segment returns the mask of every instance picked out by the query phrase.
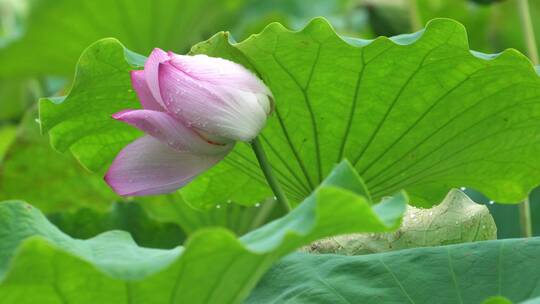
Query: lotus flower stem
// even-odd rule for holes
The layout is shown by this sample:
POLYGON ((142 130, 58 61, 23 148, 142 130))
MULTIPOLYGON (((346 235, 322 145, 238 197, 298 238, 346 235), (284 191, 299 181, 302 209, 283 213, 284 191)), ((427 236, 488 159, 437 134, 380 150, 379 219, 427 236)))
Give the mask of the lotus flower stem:
POLYGON ((533 27, 532 23, 531 18, 528 0, 519 0, 517 1, 523 32, 525 41, 527 49, 527 54, 531 61, 536 65, 540 64, 539 59, 538 51, 533 27))
POLYGON ((409 0, 409 16, 412 30, 414 31, 418 31, 422 29, 422 23, 419 12, 417 0, 409 0))
MULTIPOLYGON (((527 54, 531 61, 536 65, 540 64, 538 50, 537 48, 534 30, 532 24, 528 0, 518 0, 517 3, 524 36, 527 49, 527 54)), ((532 237, 532 225, 529 198, 526 198, 519 206, 521 233, 522 237, 532 237)))
POLYGON ((287 211, 289 211, 292 209, 288 200, 277 179, 274 175, 273 171, 269 162, 268 161, 265 153, 261 143, 257 137, 251 141, 251 145, 254 152, 265 177, 268 183, 274 194, 277 201, 284 206, 287 211))

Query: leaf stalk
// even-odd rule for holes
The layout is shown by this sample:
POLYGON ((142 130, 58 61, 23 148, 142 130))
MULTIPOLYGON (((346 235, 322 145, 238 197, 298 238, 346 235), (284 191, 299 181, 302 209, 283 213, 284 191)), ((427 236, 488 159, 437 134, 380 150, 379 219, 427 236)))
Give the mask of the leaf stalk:
POLYGON ((419 13, 417 0, 409 0, 408 3, 409 7, 408 7, 410 23, 411 23, 411 27, 413 31, 418 31, 422 29, 423 28, 421 18, 419 13))
POLYGON ((536 66, 540 63, 533 25, 532 24, 529 5, 528 0, 518 0, 517 3, 521 22, 525 41, 527 50, 527 55, 536 66))
POLYGON ((271 165, 268 160, 265 153, 262 145, 258 137, 252 140, 251 146, 259 163, 261 169, 271 189, 274 194, 276 201, 284 206, 287 211, 289 211, 292 209, 290 204, 285 194, 273 172, 271 165))
POLYGON ((519 206, 520 225, 521 229, 521 236, 526 238, 528 237, 532 237, 532 224, 530 208, 530 203, 529 198, 526 198, 519 206))

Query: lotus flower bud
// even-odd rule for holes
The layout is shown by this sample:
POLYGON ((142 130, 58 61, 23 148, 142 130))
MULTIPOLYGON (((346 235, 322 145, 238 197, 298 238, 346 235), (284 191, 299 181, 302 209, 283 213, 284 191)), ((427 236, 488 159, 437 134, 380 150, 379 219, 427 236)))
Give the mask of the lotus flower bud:
POLYGON ((197 175, 223 159, 232 148, 235 141, 249 141, 256 137, 266 123, 266 119, 272 109, 272 94, 261 80, 243 66, 227 60, 203 55, 186 56, 155 49, 149 57, 143 70, 133 71, 131 75, 132 84, 142 105, 143 110, 125 110, 113 115, 115 119, 125 122, 143 131, 146 135, 125 147, 114 160, 105 177, 108 184, 120 195, 146 195, 172 192, 189 182, 197 175))

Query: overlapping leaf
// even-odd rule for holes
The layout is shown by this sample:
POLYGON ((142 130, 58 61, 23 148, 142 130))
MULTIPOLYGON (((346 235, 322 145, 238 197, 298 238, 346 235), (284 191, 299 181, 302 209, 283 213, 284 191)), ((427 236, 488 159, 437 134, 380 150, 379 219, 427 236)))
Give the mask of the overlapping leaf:
POLYGON ((128 234, 116 231, 106 233, 88 240, 77 240, 66 235, 50 224, 41 213, 27 204, 13 201, 0 204, 0 278, 0 293, 5 303, 47 303, 66 302, 82 304, 91 303, 191 303, 240 303, 255 285, 258 280, 274 261, 298 247, 319 238, 335 234, 368 231, 387 231, 397 228, 407 203, 407 197, 402 193, 373 206, 364 196, 364 188, 361 181, 348 163, 344 162, 333 171, 317 191, 289 214, 246 235, 239 239, 227 230, 219 229, 200 230, 190 238, 184 248, 161 250, 138 247, 128 234))
POLYGON ((467 303, 480 303, 487 298, 495 295, 504 296, 516 303, 540 296, 540 273, 537 266, 540 262, 540 238, 479 242, 430 248, 419 248, 392 252, 350 257, 345 256, 297 254, 287 257, 278 263, 266 274, 246 303, 378 303, 438 303, 442 304, 467 303))
POLYGON ((143 62, 144 58, 139 56, 131 56, 115 39, 106 39, 100 41, 87 49, 80 60, 74 85, 69 95, 64 98, 53 98, 40 101, 40 119, 43 130, 56 129, 50 135, 52 145, 58 150, 62 152, 70 149, 78 160, 86 167, 94 171, 99 170, 113 158, 120 149, 141 133, 137 130, 111 119, 111 114, 126 108, 136 108, 140 106, 130 85, 129 72, 143 62), (131 64, 126 62, 126 57, 130 59, 131 64))

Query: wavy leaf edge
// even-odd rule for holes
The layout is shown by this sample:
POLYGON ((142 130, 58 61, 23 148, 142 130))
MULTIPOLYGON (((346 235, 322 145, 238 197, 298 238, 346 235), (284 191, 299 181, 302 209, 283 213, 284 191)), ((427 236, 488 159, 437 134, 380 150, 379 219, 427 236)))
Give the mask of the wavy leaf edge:
MULTIPOLYGON (((451 19, 442 18, 434 19, 427 23, 426 28, 414 33, 400 35, 388 38, 383 36, 368 40, 357 38, 343 37, 337 34, 327 20, 321 17, 313 19, 301 29, 296 31, 288 29, 279 23, 275 22, 268 25, 259 34, 254 34, 240 42, 235 42, 230 32, 219 32, 207 40, 193 46, 190 53, 196 53, 197 48, 223 36, 230 46, 235 47, 250 43, 259 36, 272 32, 285 32, 293 34, 306 34, 313 28, 317 27, 323 30, 327 38, 335 38, 352 47, 361 48, 377 41, 385 40, 393 43, 398 46, 403 46, 415 44, 421 42, 425 33, 435 29, 438 24, 452 24, 458 33, 462 47, 469 51, 470 56, 483 60, 492 61, 508 58, 516 64, 526 67, 531 76, 540 77, 540 67, 535 67, 527 57, 515 49, 508 49, 496 54, 487 54, 470 50, 465 27, 460 23, 451 19)), ((67 147, 60 147, 56 142, 54 133, 50 133, 55 127, 62 123, 62 117, 46 117, 42 115, 42 108, 44 104, 60 104, 67 103, 70 99, 71 93, 76 90, 80 82, 81 70, 87 55, 93 48, 102 43, 114 43, 123 53, 126 63, 135 69, 141 66, 145 57, 130 51, 123 46, 121 42, 114 38, 104 38, 90 45, 82 54, 76 69, 75 79, 69 93, 63 97, 44 98, 40 99, 40 124, 43 133, 49 132, 51 144, 53 148, 61 152, 70 149, 82 166, 92 171, 97 171, 88 167, 72 148, 88 136, 84 136, 72 139, 67 147)), ((237 52, 245 61, 245 65, 257 73, 247 58, 241 51, 237 52)), ((535 186, 523 186, 523 193, 529 193, 535 186)))
MULTIPOLYGON (((203 240, 214 239, 224 239, 245 254, 262 256, 269 255, 281 256, 317 239, 331 235, 363 231, 350 225, 344 225, 340 227, 331 227, 321 234, 317 229, 326 225, 323 223, 324 217, 335 217, 339 212, 329 212, 336 209, 349 210, 350 219, 339 219, 348 224, 356 222, 357 217, 367 213, 371 226, 376 228, 364 232, 383 232, 397 229, 401 223, 402 217, 406 210, 408 195, 403 191, 399 192, 394 196, 373 205, 364 195, 357 194, 364 189, 347 189, 339 187, 332 179, 341 174, 351 174, 354 170, 348 161, 343 161, 333 170, 338 174, 331 174, 327 180, 297 208, 281 218, 273 221, 241 237, 237 237, 234 233, 224 228, 204 228, 193 233, 188 239, 183 247, 179 246, 172 249, 156 249, 137 246, 129 233, 118 230, 109 231, 86 240, 80 240, 72 238, 58 229, 37 209, 22 201, 8 201, 0 203, 0 208, 11 208, 23 210, 34 213, 39 223, 44 223, 56 236, 50 240, 36 233, 21 239, 15 249, 15 254, 9 258, 9 264, 14 265, 21 254, 28 247, 38 243, 46 243, 57 251, 72 255, 84 262, 90 264, 98 270, 114 278, 127 280, 134 279, 141 280, 165 270, 174 264, 182 263, 182 257, 197 247, 197 243, 203 240), (119 236, 122 241, 131 246, 135 246, 137 250, 149 250, 155 253, 159 252, 169 256, 170 260, 155 271, 142 276, 123 276, 108 271, 80 253, 75 249, 67 251, 54 242, 90 242, 111 236, 119 236), (333 198, 340 196, 346 200, 342 204, 335 203, 333 198), (295 222, 302 222, 301 226, 294 226, 295 222), (279 227, 274 230, 268 227, 279 227), (305 225, 306 217, 309 224, 305 225), (269 244, 264 242, 271 239, 269 244)), ((0 271, 0 284, 8 275, 3 278, 0 271)), ((33 216, 29 216, 26 220, 34 220, 33 216)), ((6 273, 9 274, 9 266, 6 273)))

